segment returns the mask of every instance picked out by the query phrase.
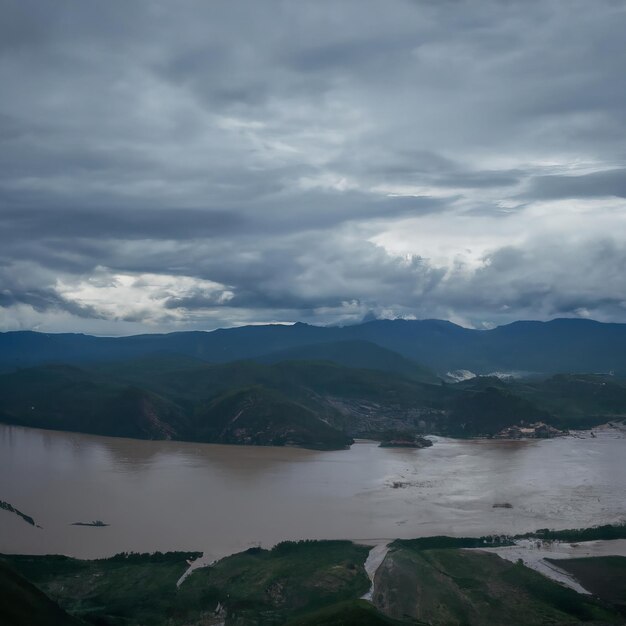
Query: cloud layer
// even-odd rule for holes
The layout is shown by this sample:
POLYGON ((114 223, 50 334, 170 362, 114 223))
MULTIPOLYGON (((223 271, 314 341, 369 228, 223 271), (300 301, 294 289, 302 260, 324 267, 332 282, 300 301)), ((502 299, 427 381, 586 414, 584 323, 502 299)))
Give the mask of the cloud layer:
POLYGON ((116 334, 225 326, 261 322, 351 323, 366 317, 440 317, 479 327, 526 317, 585 316, 626 323, 626 43, 626 5, 615 0, 479 0, 346 0, 206 2, 202 0, 110 2, 7 0, 0 25, 0 249, 0 330, 24 328, 116 334))

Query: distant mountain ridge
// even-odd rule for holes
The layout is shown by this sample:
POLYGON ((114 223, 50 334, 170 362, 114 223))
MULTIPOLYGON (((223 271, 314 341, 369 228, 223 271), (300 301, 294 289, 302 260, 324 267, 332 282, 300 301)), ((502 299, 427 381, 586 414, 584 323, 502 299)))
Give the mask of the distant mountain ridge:
MULTIPOLYGON (((213 363, 221 363, 245 359, 265 360, 281 353, 299 360, 297 350, 307 348, 309 361, 312 346, 342 342, 367 342, 394 352, 442 375, 451 370, 465 369, 482 375, 495 371, 525 371, 549 374, 563 372, 579 373, 610 372, 626 376, 626 324, 605 323, 580 319, 557 319, 547 322, 521 321, 487 330, 468 329, 443 320, 376 320, 352 326, 336 327, 311 326, 306 324, 249 326, 205 332, 197 331, 110 338, 76 334, 50 334, 31 331, 0 332, 0 367, 4 370, 53 362, 82 363, 139 358, 156 354, 180 354, 213 363)), ((381 362, 389 360, 381 354, 381 362)))

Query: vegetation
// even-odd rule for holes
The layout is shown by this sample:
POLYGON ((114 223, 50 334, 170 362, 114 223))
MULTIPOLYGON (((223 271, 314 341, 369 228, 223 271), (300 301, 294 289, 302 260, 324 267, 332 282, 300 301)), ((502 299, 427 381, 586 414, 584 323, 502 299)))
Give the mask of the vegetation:
POLYGON ((313 344, 275 352, 253 359, 259 362, 273 364, 282 362, 299 361, 305 361, 330 362, 350 368, 368 369, 397 374, 403 377, 420 382, 439 384, 441 382, 438 376, 431 370, 406 357, 368 341, 359 340, 343 341, 313 344))
MULTIPOLYGON (((15 424, 139 438, 174 439, 223 443, 248 443, 266 445, 299 445, 318 448, 342 448, 351 443, 352 437, 371 430, 369 422, 353 409, 364 401, 372 406, 372 413, 382 419, 403 419, 414 406, 439 407, 449 392, 441 386, 421 383, 384 372, 349 368, 328 362, 283 362, 272 365, 245 362, 211 365, 178 358, 159 357, 143 361, 94 366, 88 369, 69 366, 40 366, 0 376, 0 420, 15 424)), ((408 427, 416 428, 413 420, 408 427)))
POLYGON ((315 401, 300 401, 295 392, 289 397, 270 385, 256 385, 256 370, 272 369, 265 366, 250 365, 213 367, 202 366, 184 370, 147 367, 145 373, 138 364, 120 365, 115 371, 96 371, 67 366, 45 366, 18 371, 0 377, 0 420, 15 424, 109 435, 153 439, 172 439, 227 443, 248 443, 266 445, 299 445, 320 448, 343 448, 353 440, 339 428, 331 426, 322 418, 315 401))
POLYGON ((112 380, 75 367, 59 365, 34 368, 18 371, 0 377, 0 418, 7 422, 38 427, 140 438, 169 438, 183 426, 184 418, 182 411, 177 406, 154 393, 131 385, 121 385, 112 380))
POLYGON ((176 623, 201 614, 206 606, 214 606, 215 598, 211 590, 194 589, 191 593, 176 588, 176 583, 188 567, 185 559, 198 557, 201 553, 157 553, 152 555, 124 554, 108 559, 90 560, 79 560, 61 556, 26 556, 8 555, 3 557, 11 566, 69 613, 91 624, 104 624, 113 626, 131 624, 167 624, 171 619, 176 623))
POLYGON ((212 364, 187 356, 161 354, 132 361, 95 363, 79 367, 72 365, 41 365, 0 375, 0 420, 13 424, 127 437, 263 445, 292 445, 322 449, 342 449, 356 437, 388 439, 388 433, 406 433, 410 438, 422 434, 436 434, 458 437, 493 436, 514 425, 545 422, 559 428, 583 428, 609 421, 623 421, 626 416, 626 383, 609 376, 575 374, 520 381, 481 376, 458 384, 443 384, 426 370, 402 356, 364 341, 352 341, 292 348, 266 358, 266 363, 247 361, 212 364), (337 360, 275 360, 285 356, 323 356, 337 360), (362 356, 364 367, 346 366, 358 364, 362 356))
POLYGON ((550 415, 536 406, 526 399, 515 395, 510 390, 490 386, 483 389, 475 390, 471 388, 456 397, 452 406, 452 413, 449 421, 448 432, 451 436, 463 437, 482 436, 494 434, 506 427, 523 422, 545 421, 550 419, 550 415))
POLYGON ((362 566, 370 549, 347 541, 306 541, 281 543, 271 550, 256 548, 223 559, 211 567, 196 569, 177 589, 176 582, 187 568, 186 559, 197 557, 196 553, 175 553, 147 555, 124 554, 108 559, 84 561, 58 556, 4 556, 6 561, 70 613, 90 623, 113 625, 131 624, 154 625, 193 623, 214 615, 219 606, 224 607, 230 623, 243 625, 282 624, 289 619, 342 602, 356 599, 368 590, 370 583, 362 566))
POLYGON ((524 539, 536 539, 569 542, 575 542, 603 540, 626 539, 626 522, 618 524, 611 524, 580 529, 553 530, 547 529, 541 529, 531 532, 512 536, 502 535, 493 535, 477 537, 464 537, 434 536, 409 539, 397 539, 392 542, 391 546, 395 548, 408 548, 414 550, 474 548, 514 545, 515 540, 524 539))
POLYGON ((556 560, 554 559, 546 559, 551 563, 573 575, 580 584, 586 589, 604 601, 612 605, 626 618, 626 557, 618 556, 605 556, 599 557, 556 560))
POLYGON ((319 449, 334 448, 342 448, 352 443, 352 439, 340 431, 319 418, 310 408, 294 402, 277 392, 260 386, 256 386, 225 393, 207 404, 196 407, 194 438, 204 441, 260 445, 293 445, 319 449))
POLYGON ((81 622, 67 613, 35 586, 28 581, 0 559, 0 625, 10 626, 80 626, 81 622))
POLYGON ((392 542, 391 548, 407 548, 413 550, 444 549, 479 548, 484 547, 513 545, 513 539, 505 536, 462 537, 437 536, 408 539, 397 539, 392 542))
POLYGON ((369 589, 370 583, 363 566, 370 549, 347 541, 304 541, 280 543, 271 550, 254 549, 223 559, 210 568, 196 570, 184 584, 194 588, 210 587, 216 590, 233 624, 282 624, 289 618, 307 614, 338 602, 359 598, 369 589))
POLYGON ((626 385, 623 381, 607 375, 559 374, 545 380, 515 383, 511 385, 512 391, 532 402, 550 415, 549 421, 557 427, 572 428, 590 428, 608 421, 622 421, 626 416, 626 385))
POLYGON ((336 604, 288 622, 286 626, 388 626, 406 623, 391 619, 382 614, 368 602, 361 600, 355 600, 336 604))
POLYGON ((603 624, 622 623, 619 614, 596 601, 550 580, 521 564, 513 564, 491 553, 453 549, 421 549, 404 545, 393 547, 377 573, 374 603, 384 614, 397 619, 410 618, 434 625, 477 625, 505 624, 524 626, 531 624, 570 624, 595 621, 603 624))
MULTIPOLYGON (((564 625, 584 623, 621 624, 624 618, 626 557, 607 557, 557 562, 558 566, 569 570, 600 599, 582 595, 548 579, 520 563, 514 564, 491 553, 467 549, 492 544, 507 545, 507 537, 457 538, 441 536, 394 541, 376 574, 373 605, 359 599, 371 586, 363 566, 371 548, 346 541, 312 541, 284 542, 269 550, 254 548, 225 558, 209 567, 196 568, 179 587, 175 585, 187 568, 187 560, 199 557, 199 553, 120 554, 107 559, 83 561, 62 556, 30 556, 8 555, 0 558, 0 623, 14 624, 3 618, 2 612, 28 616, 30 608, 35 613, 45 607, 60 619, 80 619, 80 623, 104 626, 176 626, 224 621, 227 626, 311 626, 429 624, 435 625, 540 624, 564 625)), ((623 527, 599 527, 593 538, 619 535, 623 527)), ((72 621, 30 623, 78 624, 72 621)), ((584 531, 567 531, 572 537, 584 531)))
POLYGON ((537 538, 544 540, 551 540, 567 542, 576 542, 600 540, 626 539, 626 521, 620 524, 596 526, 582 529, 557 530, 543 529, 521 535, 517 535, 515 539, 537 538))

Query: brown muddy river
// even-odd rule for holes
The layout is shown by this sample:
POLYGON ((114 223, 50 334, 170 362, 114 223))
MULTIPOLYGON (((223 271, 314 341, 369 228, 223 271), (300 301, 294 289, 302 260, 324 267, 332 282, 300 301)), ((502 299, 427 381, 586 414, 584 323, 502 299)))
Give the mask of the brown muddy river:
POLYGON ((204 550, 206 557, 217 557, 256 545, 268 546, 285 539, 318 538, 345 538, 365 540, 438 534, 465 535, 524 532, 541 528, 568 528, 626 520, 626 439, 609 430, 593 438, 570 437, 540 441, 464 441, 436 438, 434 447, 420 450, 378 448, 376 443, 357 443, 348 451, 320 452, 286 448, 244 447, 189 443, 142 441, 57 432, 0 425, 0 498, 33 518, 42 528, 31 527, 15 514, 0 509, 0 552, 27 553, 59 553, 83 557, 107 556, 120 551, 204 550), (99 528, 70 525, 99 519, 111 525, 99 528), (513 508, 493 508, 507 502, 513 508))

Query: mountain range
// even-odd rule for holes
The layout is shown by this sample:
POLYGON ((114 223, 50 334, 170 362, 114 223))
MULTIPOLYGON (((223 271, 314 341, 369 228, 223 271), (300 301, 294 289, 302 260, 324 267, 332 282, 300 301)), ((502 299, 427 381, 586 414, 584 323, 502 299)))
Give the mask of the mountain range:
MULTIPOLYGON (((123 337, 96 337, 79 334, 53 334, 24 331, 0 333, 0 368, 6 369, 52 362, 81 363, 129 359, 158 354, 187 355, 213 364, 248 359, 270 362, 282 354, 291 359, 300 359, 299 350, 316 359, 314 345, 344 342, 367 341, 429 368, 441 376, 453 370, 467 370, 479 374, 498 372, 572 373, 609 372, 626 376, 626 324, 609 324, 583 319, 556 319, 548 322, 521 321, 487 330, 468 329, 443 320, 377 320, 357 325, 338 327, 323 327, 304 324, 247 326, 204 332, 183 332, 160 335, 152 334, 123 337)), ((341 359, 351 359, 352 350, 341 359)), ((384 358, 373 363, 378 366, 384 358)))

